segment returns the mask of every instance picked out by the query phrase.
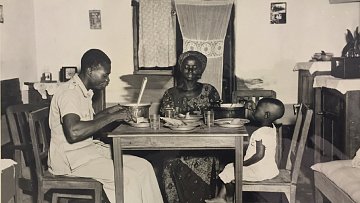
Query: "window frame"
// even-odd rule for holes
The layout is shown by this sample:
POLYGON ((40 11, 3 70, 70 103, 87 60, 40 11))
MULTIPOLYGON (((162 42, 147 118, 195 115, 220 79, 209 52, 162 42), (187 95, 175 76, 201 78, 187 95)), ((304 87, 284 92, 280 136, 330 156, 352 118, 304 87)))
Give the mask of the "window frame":
MULTIPOLYGON (((132 12, 132 17, 133 39, 133 54, 134 70, 133 74, 160 75, 167 75, 174 76, 175 72, 176 64, 174 66, 164 67, 139 67, 138 55, 139 47, 139 4, 138 0, 131 0, 132 12)), ((183 48, 182 49, 183 43, 183 42, 179 24, 177 17, 176 20, 176 54, 176 58, 178 58, 182 52, 183 48)), ((173 15, 176 15, 176 12, 174 10, 173 15)))
MULTIPOLYGON (((222 94, 221 96, 224 103, 231 103, 232 99, 232 93, 236 88, 235 61, 235 25, 234 27, 235 19, 235 3, 232 9, 230 19, 224 43, 223 68, 223 77, 222 94)), ((138 57, 139 35, 139 0, 131 0, 132 12, 133 38, 133 58, 134 68, 133 75, 160 75, 173 76, 176 84, 176 69, 177 63, 175 66, 167 67, 156 67, 148 68, 139 67, 138 57)), ((183 40, 178 19, 176 17, 176 58, 178 58, 183 51, 183 40)), ((173 11, 173 15, 176 15, 176 11, 173 11)))

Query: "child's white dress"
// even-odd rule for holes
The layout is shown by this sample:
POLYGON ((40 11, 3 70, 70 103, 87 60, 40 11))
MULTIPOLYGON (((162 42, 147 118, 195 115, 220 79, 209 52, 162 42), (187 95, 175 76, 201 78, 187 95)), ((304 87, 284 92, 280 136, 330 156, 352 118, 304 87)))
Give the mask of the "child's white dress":
MULTIPOLYGON (((273 178, 279 174, 279 171, 275 160, 276 150, 276 128, 273 124, 273 127, 262 127, 253 132, 250 138, 249 146, 248 146, 244 160, 251 158, 256 152, 256 141, 262 140, 262 143, 265 147, 265 155, 261 160, 254 164, 247 166, 243 166, 243 180, 250 181, 260 181, 273 178)), ((234 165, 235 164, 231 163, 226 165, 224 169, 219 175, 219 176, 224 183, 228 183, 235 179, 234 174, 234 165)))

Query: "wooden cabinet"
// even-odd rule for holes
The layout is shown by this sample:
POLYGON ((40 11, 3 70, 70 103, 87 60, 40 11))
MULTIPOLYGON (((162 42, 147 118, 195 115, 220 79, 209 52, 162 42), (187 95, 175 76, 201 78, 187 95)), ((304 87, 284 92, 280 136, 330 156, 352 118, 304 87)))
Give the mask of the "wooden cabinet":
POLYGON ((318 71, 312 74, 307 70, 298 70, 298 104, 303 103, 307 105, 312 109, 314 109, 314 90, 313 85, 314 81, 314 77, 320 75, 330 75, 330 71, 318 71))
MULTIPOLYGON (((45 103, 50 105, 51 100, 52 96, 46 90, 46 98, 43 98, 39 91, 34 88, 34 82, 25 82, 24 84, 29 86, 28 95, 29 103, 45 103)), ((94 94, 92 99, 93 103, 93 107, 95 112, 96 113, 102 110, 106 107, 105 98, 105 89, 101 90, 94 90, 94 94)))
POLYGON ((360 147, 360 90, 348 91, 344 94, 335 89, 332 89, 324 87, 315 88, 315 156, 315 163, 341 159, 347 159, 352 158, 360 147))

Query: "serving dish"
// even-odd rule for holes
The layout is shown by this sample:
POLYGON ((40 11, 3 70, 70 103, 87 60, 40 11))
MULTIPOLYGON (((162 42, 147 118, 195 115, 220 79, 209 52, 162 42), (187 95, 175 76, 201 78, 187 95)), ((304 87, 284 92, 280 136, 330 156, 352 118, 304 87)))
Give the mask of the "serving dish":
POLYGON ((221 127, 230 128, 234 128, 241 127, 245 124, 251 122, 247 119, 239 118, 221 118, 223 119, 218 119, 214 121, 215 124, 221 127))
POLYGON ((215 119, 226 118, 241 117, 245 117, 245 109, 244 104, 238 103, 233 103, 235 104, 228 103, 230 104, 220 104, 220 106, 215 107, 211 107, 214 112, 214 117, 215 119))
POLYGON ((169 126, 170 129, 176 131, 189 131, 193 130, 198 126, 185 125, 181 125, 183 126, 169 126))

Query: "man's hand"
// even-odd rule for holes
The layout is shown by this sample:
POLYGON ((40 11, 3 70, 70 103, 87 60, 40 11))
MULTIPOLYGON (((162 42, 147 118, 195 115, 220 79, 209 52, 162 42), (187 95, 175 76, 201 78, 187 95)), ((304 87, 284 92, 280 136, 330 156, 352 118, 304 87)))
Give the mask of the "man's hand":
POLYGON ((127 121, 131 120, 131 114, 127 109, 121 108, 122 109, 118 109, 118 110, 111 113, 115 118, 118 121, 127 121))
POLYGON ((107 113, 111 114, 118 111, 123 110, 126 108, 124 107, 119 105, 115 105, 115 106, 110 107, 106 109, 107 113))

